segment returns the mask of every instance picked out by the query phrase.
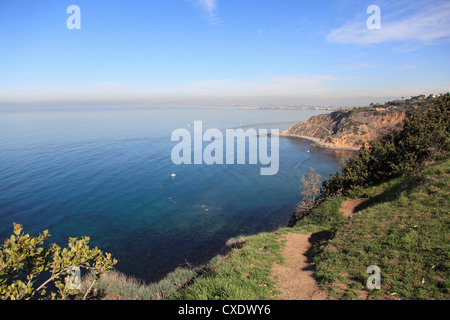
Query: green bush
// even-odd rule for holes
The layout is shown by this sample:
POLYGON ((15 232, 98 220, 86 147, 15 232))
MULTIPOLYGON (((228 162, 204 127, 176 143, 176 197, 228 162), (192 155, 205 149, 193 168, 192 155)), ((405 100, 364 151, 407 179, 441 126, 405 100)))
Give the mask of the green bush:
MULTIPOLYGON (((68 285, 73 278, 72 272, 73 266, 90 270, 94 276, 93 282, 102 274, 110 271, 117 262, 109 253, 104 253, 97 248, 89 249, 89 237, 84 237, 80 240, 69 237, 68 248, 62 248, 55 243, 47 248, 43 246, 44 241, 50 237, 47 229, 36 237, 24 234, 22 225, 14 223, 14 234, 9 237, 0 248, 0 298, 14 300, 35 298, 66 299, 80 295, 79 291, 72 286, 68 285), (47 293, 48 284, 53 284, 52 289, 47 293)), ((85 298, 88 292, 82 297, 85 298)))

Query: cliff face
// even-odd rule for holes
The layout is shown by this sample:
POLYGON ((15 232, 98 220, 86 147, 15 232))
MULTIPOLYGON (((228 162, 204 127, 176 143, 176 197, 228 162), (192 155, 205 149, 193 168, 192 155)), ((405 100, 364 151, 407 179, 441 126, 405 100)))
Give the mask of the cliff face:
POLYGON ((306 136, 320 139, 320 144, 328 147, 351 148, 360 148, 364 143, 378 138, 389 130, 402 127, 406 114, 402 111, 389 111, 385 112, 369 111, 362 111, 358 112, 350 111, 338 111, 332 113, 312 117, 308 120, 300 123, 283 132, 282 135, 302 136, 306 136))

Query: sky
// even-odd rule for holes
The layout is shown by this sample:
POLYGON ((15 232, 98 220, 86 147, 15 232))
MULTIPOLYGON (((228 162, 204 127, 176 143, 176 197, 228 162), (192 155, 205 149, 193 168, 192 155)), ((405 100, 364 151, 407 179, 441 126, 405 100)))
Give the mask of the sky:
POLYGON ((26 105, 89 106, 151 106, 184 105, 222 106, 241 105, 318 105, 355 106, 415 95, 450 92, 450 1, 434 0, 396 1, 322 0, 113 0, 0 0, 0 106, 18 107, 26 105), (74 20, 74 11, 67 11, 74 4, 80 9, 79 19, 74 20), (369 28, 368 21, 380 21, 380 29, 369 28), (368 8, 373 5, 380 9, 379 19, 368 8), (67 27, 78 21, 80 29, 67 27))

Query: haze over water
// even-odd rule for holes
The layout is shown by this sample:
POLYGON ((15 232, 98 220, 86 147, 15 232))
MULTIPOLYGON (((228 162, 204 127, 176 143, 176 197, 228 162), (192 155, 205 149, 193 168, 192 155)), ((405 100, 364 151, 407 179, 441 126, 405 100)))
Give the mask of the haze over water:
POLYGON ((116 267, 119 271, 153 282, 187 261, 192 264, 204 263, 221 251, 227 238, 271 230, 286 225, 300 197, 300 177, 312 166, 324 179, 339 169, 340 161, 349 155, 349 151, 326 150, 312 146, 310 141, 290 138, 280 138, 280 165, 278 174, 273 176, 260 176, 261 165, 174 165, 171 160, 171 150, 178 142, 171 142, 171 133, 178 128, 188 128, 196 121, 203 121, 204 130, 211 128, 224 129, 243 128, 284 130, 295 124, 323 111, 208 109, 104 109, 33 111, 1 111, 0 116, 0 241, 12 234, 12 222, 23 224, 26 233, 36 235, 47 228, 52 236, 46 243, 56 242, 66 247, 68 237, 91 236, 91 245, 113 254, 119 261, 116 267), (175 179, 170 178, 174 171, 177 175, 175 179))

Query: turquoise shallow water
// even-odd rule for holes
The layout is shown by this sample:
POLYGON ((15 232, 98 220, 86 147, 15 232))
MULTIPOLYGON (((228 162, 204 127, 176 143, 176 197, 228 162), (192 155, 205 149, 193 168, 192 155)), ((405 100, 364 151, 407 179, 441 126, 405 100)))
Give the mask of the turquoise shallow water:
POLYGON ((201 109, 155 109, 33 111, 4 111, 0 113, 0 241, 12 234, 12 222, 23 223, 26 232, 32 235, 49 228, 51 240, 65 246, 68 237, 91 236, 91 244, 113 254, 119 260, 117 270, 150 281, 155 281, 187 261, 192 264, 204 263, 222 250, 226 239, 234 236, 252 234, 285 226, 299 198, 300 178, 311 166, 324 178, 339 168, 339 164, 350 152, 320 149, 301 139, 280 138, 280 166, 278 174, 273 176, 260 176, 261 165, 174 165, 171 160, 171 150, 177 143, 170 140, 171 133, 178 128, 190 129, 195 120, 202 120, 204 129, 211 128, 225 129, 230 128, 278 129, 283 130, 320 112, 314 111, 300 111, 201 109), (178 175, 174 180, 170 176, 173 171, 178 175))

